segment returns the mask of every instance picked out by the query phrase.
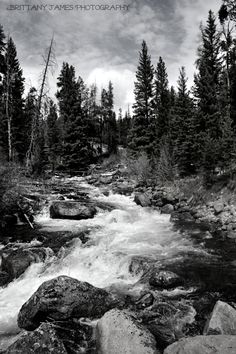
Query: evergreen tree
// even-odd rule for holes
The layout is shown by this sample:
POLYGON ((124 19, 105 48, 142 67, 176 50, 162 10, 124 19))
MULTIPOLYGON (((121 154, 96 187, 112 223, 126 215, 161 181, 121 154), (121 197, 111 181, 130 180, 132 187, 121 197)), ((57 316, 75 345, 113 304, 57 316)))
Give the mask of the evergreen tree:
POLYGON ((53 170, 59 165, 61 149, 60 146, 60 132, 58 124, 58 121, 57 108, 55 104, 51 99, 49 102, 49 112, 47 116, 47 141, 48 147, 49 161, 51 165, 53 170))
POLYGON ((151 136, 152 130, 150 130, 150 126, 153 122, 153 108, 152 104, 153 98, 153 81, 154 71, 153 67, 151 63, 151 57, 148 53, 148 49, 145 41, 143 41, 141 50, 139 54, 139 62, 138 67, 136 73, 136 79, 134 92, 135 96, 135 102, 133 106, 133 110, 134 114, 133 119, 133 125, 130 133, 128 147, 134 152, 139 152, 143 150, 149 154, 151 154, 153 149, 153 137, 151 136))
POLYGON ((219 157, 219 148, 218 141, 221 136, 221 116, 220 116, 218 100, 220 88, 221 61, 220 56, 220 36, 216 28, 216 20, 212 11, 209 11, 209 14, 206 27, 201 29, 202 39, 202 44, 199 50, 199 57, 197 63, 198 73, 195 77, 195 88, 194 92, 197 100, 198 109, 197 116, 197 128, 196 133, 198 138, 195 146, 198 150, 199 160, 199 166, 203 164, 205 171, 213 172, 217 164, 219 157))
POLYGON ((4 59, 5 65, 5 69, 3 83, 3 104, 4 108, 3 125, 3 132, 4 136, 3 143, 6 148, 7 146, 8 156, 8 160, 18 160, 22 163, 26 155, 25 146, 25 139, 27 134, 25 121, 24 110, 24 101, 23 97, 24 89, 24 80, 22 70, 18 61, 16 48, 12 38, 8 38, 4 59))
POLYGON ((223 0, 223 3, 219 11, 219 17, 222 24, 226 19, 228 19, 229 18, 235 21, 236 19, 236 5, 235 0, 223 0))
POLYGON ((178 92, 175 99, 174 110, 174 114, 172 117, 171 128, 171 135, 173 147, 173 152, 175 160, 177 164, 180 175, 185 176, 191 174, 195 172, 195 157, 193 149, 195 132, 195 121, 193 101, 190 97, 189 92, 187 86, 187 80, 185 69, 186 68, 182 67, 179 72, 178 87, 178 92))
POLYGON ((170 102, 170 96, 168 86, 168 77, 165 64, 162 58, 160 56, 155 75, 155 90, 154 109, 156 122, 157 136, 157 144, 158 146, 161 142, 162 137, 166 137, 169 130, 169 124, 170 102))
POLYGON ((85 87, 82 79, 80 78, 76 80, 74 67, 69 65, 68 63, 63 63, 63 65, 58 81, 57 85, 59 89, 56 95, 58 99, 59 103, 60 114, 63 120, 64 133, 63 140, 63 165, 71 171, 78 170, 86 168, 91 161, 93 152, 91 145, 88 139, 89 131, 88 133, 89 126, 87 112, 84 106, 84 91, 85 87))

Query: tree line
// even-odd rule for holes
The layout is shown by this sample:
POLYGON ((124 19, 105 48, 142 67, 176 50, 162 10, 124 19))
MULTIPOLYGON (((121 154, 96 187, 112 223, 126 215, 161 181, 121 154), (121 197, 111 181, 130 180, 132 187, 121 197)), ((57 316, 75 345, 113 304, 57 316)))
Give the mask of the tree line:
POLYGON ((11 37, 6 39, 1 25, 0 27, 0 124, 0 146, 1 160, 17 162, 25 165, 30 158, 30 171, 39 173, 46 168, 60 168, 70 171, 77 171, 85 169, 90 163, 96 161, 96 157, 116 153, 118 144, 125 144, 123 132, 127 130, 127 123, 132 119, 127 111, 124 116, 120 113, 118 119, 114 111, 114 102, 113 83, 109 82, 108 87, 101 90, 100 98, 98 95, 98 89, 95 84, 88 88, 81 77, 76 77, 75 67, 64 61, 57 83, 56 102, 44 94, 44 85, 47 72, 47 66, 50 60, 49 55, 43 75, 41 87, 38 91, 32 86, 25 98, 25 87, 23 73, 17 55, 16 47, 11 37))
POLYGON ((143 42, 139 57, 139 64, 136 72, 134 113, 132 125, 129 136, 128 146, 135 155, 144 150, 151 161, 157 160, 161 163, 168 163, 172 168, 176 168, 178 174, 184 176, 202 171, 209 175, 213 174, 217 169, 225 170, 234 163, 236 155, 235 143, 236 131, 236 41, 234 37, 234 24, 230 24, 229 16, 224 6, 220 13, 220 29, 217 28, 217 19, 211 10, 205 25, 201 25, 201 43, 198 49, 198 56, 196 62, 196 73, 194 77, 194 85, 192 89, 188 90, 185 68, 180 67, 177 89, 168 86, 168 76, 165 63, 161 56, 154 70, 146 42, 143 42))
POLYGON ((62 66, 57 82, 56 101, 42 95, 43 90, 39 91, 32 87, 26 96, 23 73, 20 66, 15 45, 11 37, 6 38, 0 25, 0 150, 2 159, 19 162, 23 164, 30 161, 31 172, 40 172, 46 168, 55 169, 61 168, 71 171, 85 170, 88 165, 104 154, 116 154, 119 146, 125 147, 132 158, 136 158, 142 154, 146 155, 154 169, 166 166, 180 176, 185 176, 203 171, 205 175, 211 175, 218 171, 224 171, 234 166, 236 154, 236 53, 235 24, 236 13, 234 1, 225 0, 219 12, 219 21, 213 12, 209 11, 207 22, 201 26, 201 42, 198 49, 193 87, 189 91, 185 69, 181 66, 176 87, 169 87, 167 68, 162 56, 154 69, 146 41, 144 40, 140 51, 134 90, 135 99, 132 115, 128 109, 123 115, 121 108, 117 116, 114 111, 114 95, 113 84, 109 82, 108 87, 102 89, 99 98, 97 85, 87 87, 81 77, 76 75, 75 67, 66 62, 62 66))

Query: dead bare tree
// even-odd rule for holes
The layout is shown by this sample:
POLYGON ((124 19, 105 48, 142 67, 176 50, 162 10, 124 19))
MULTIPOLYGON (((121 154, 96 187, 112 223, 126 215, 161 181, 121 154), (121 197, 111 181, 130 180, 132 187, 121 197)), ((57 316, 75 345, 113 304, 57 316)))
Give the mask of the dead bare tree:
POLYGON ((46 51, 46 55, 42 57, 44 61, 44 68, 42 73, 42 77, 39 91, 39 95, 37 101, 37 105, 35 113, 33 118, 31 132, 30 142, 28 150, 26 156, 26 167, 28 171, 31 171, 32 169, 33 160, 37 158, 37 141, 38 127, 41 115, 42 105, 43 100, 46 95, 47 87, 47 80, 48 74, 50 67, 53 70, 56 64, 54 48, 54 40, 53 35, 49 47, 46 51))
POLYGON ((10 90, 11 84, 10 86, 11 80, 11 76, 9 58, 9 35, 8 38, 6 52, 6 79, 5 83, 6 85, 5 91, 6 93, 5 110, 7 120, 7 124, 8 144, 8 158, 9 162, 12 161, 12 133, 11 129, 12 123, 12 119, 10 111, 10 90))

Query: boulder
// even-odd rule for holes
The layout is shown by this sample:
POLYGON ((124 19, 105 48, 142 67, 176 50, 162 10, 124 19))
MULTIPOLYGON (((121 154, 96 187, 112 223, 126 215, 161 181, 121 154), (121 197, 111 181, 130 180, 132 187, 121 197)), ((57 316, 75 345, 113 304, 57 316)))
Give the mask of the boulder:
POLYGON ((122 195, 126 195, 128 196, 132 194, 134 189, 134 186, 130 185, 127 183, 119 183, 115 186, 114 186, 113 190, 114 192, 122 195))
POLYGON ((203 334, 208 335, 221 334, 232 335, 236 335, 236 311, 233 307, 226 303, 218 300, 214 307, 213 311, 210 317, 205 326, 203 334))
POLYGON ((218 335, 211 335, 209 336, 197 336, 188 338, 184 338, 172 344, 165 349, 164 354, 236 354, 236 336, 218 335))
POLYGON ((190 325, 195 322, 196 310, 186 301, 161 301, 159 300, 154 303, 152 307, 144 310, 141 316, 144 324, 154 336, 157 342, 160 349, 163 349, 174 342, 179 338, 184 337, 189 334, 188 330, 190 325))
POLYGON ((37 248, 32 246, 31 248, 21 249, 12 250, 2 254, 1 270, 8 273, 11 280, 17 278, 24 273, 29 266, 33 263, 42 262, 50 255, 53 256, 53 251, 49 248, 41 247, 37 248))
POLYGON ((137 205, 139 205, 143 207, 147 207, 151 206, 151 201, 149 197, 146 193, 137 193, 139 194, 135 194, 134 201, 137 205))
POLYGON ((62 341, 58 337, 53 325, 48 323, 43 323, 38 329, 32 332, 28 333, 27 332, 20 336, 21 337, 8 347, 4 354, 17 354, 15 353, 34 354, 67 354, 67 352, 62 341))
POLYGON ((216 201, 213 205, 214 210, 216 215, 221 214, 219 213, 223 212, 224 208, 224 203, 220 201, 216 201))
POLYGON ((183 280, 181 277, 174 273, 170 271, 166 271, 154 270, 151 275, 150 279, 149 280, 149 284, 154 287, 164 289, 168 289, 173 288, 179 286, 183 284, 183 280))
POLYGON ((106 291, 95 287, 89 284, 67 276, 59 276, 43 283, 38 289, 22 307, 18 315, 18 327, 30 330, 35 330, 40 324, 48 319, 58 321, 84 317, 91 318, 101 317, 106 312, 110 309, 115 307, 119 303, 117 299, 106 291))
POLYGON ((192 216, 190 212, 179 212, 179 210, 177 211, 173 211, 171 214, 171 221, 189 222, 194 222, 195 220, 193 216, 192 216))
POLYGON ((102 184, 107 184, 105 185, 110 184, 111 184, 113 180, 113 176, 112 175, 108 175, 106 176, 102 176, 99 178, 99 182, 102 184))
POLYGON ((236 238, 236 231, 230 230, 232 231, 227 232, 227 238, 235 240, 236 238))
POLYGON ((71 201, 53 201, 50 207, 50 218, 71 219, 79 220, 84 219, 93 218, 96 213, 96 209, 92 206, 86 206, 80 203, 81 202, 71 201))
POLYGON ((171 204, 168 204, 164 205, 161 209, 161 213, 166 214, 171 214, 174 210, 174 206, 171 204))
POLYGON ((135 319, 131 314, 126 311, 120 311, 115 309, 108 312, 98 321, 96 331, 97 344, 98 354, 159 354, 159 352, 156 348, 156 343, 154 338, 152 334, 146 329, 137 323, 135 319))

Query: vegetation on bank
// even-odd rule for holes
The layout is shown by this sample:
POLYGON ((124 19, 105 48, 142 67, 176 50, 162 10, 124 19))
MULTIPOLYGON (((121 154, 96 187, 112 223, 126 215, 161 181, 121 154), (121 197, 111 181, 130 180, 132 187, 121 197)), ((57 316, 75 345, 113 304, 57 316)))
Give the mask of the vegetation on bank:
MULTIPOLYGON (((108 87, 102 89, 99 99, 96 84, 88 88, 81 77, 77 75, 73 66, 64 62, 57 83, 56 101, 46 96, 45 83, 48 73, 48 67, 52 64, 53 40, 48 50, 42 84, 39 91, 32 87, 25 97, 24 77, 17 55, 16 47, 11 37, 6 38, 0 25, 0 160, 10 163, 9 169, 2 167, 3 174, 12 173, 12 164, 19 164, 30 175, 41 174, 45 171, 65 170, 72 173, 82 173, 87 170, 89 165, 104 156, 115 156, 121 150, 127 151, 126 162, 131 175, 140 183, 153 184, 173 183, 180 178, 201 176, 196 179, 210 184, 222 174, 232 174, 235 168, 236 148, 235 140, 236 132, 236 59, 235 8, 230 1, 225 0, 219 12, 219 19, 209 10, 207 22, 201 26, 201 42, 199 46, 193 88, 189 91, 184 67, 180 68, 177 88, 169 87, 167 70, 164 60, 160 57, 155 69, 152 63, 147 44, 143 41, 139 57, 135 83, 135 99, 132 116, 128 109, 124 115, 121 109, 117 117, 114 111, 114 102, 113 83, 109 82, 108 87)), ((2 191, 6 188, 2 183, 2 191)))

